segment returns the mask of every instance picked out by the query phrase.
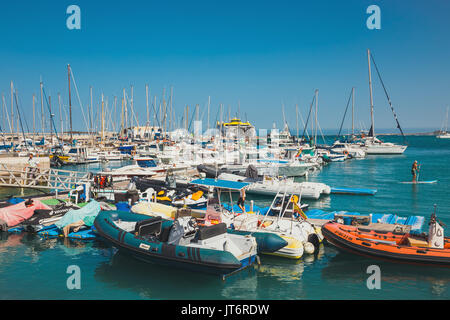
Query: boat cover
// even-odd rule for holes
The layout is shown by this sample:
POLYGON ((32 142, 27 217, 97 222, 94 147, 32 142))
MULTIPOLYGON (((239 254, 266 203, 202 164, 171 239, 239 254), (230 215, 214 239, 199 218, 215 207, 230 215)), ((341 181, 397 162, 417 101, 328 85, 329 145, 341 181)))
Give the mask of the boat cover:
POLYGON ((80 209, 68 211, 60 220, 55 223, 56 226, 61 229, 70 224, 77 222, 81 220, 88 221, 96 217, 101 210, 100 203, 94 200, 93 200, 80 209))
POLYGON ((197 179, 190 182, 192 184, 211 187, 226 189, 236 190, 240 190, 249 185, 249 183, 232 181, 226 180, 222 180, 209 178, 206 178, 202 179, 197 179))
POLYGON ((6 207, 0 209, 0 220, 2 220, 10 227, 15 226, 19 224, 23 221, 30 218, 34 213, 35 209, 42 209, 51 210, 52 208, 44 204, 38 200, 33 200, 33 203, 27 207, 24 202, 17 203, 17 204, 6 207))
MULTIPOLYGON (((398 224, 411 226, 411 232, 421 232, 425 220, 423 216, 417 216, 401 217, 397 215, 393 214, 372 213, 372 223, 398 224)), ((328 212, 318 209, 310 209, 307 213, 308 218, 316 219, 333 220, 336 214, 359 215, 365 215, 357 212, 338 211, 328 212)))

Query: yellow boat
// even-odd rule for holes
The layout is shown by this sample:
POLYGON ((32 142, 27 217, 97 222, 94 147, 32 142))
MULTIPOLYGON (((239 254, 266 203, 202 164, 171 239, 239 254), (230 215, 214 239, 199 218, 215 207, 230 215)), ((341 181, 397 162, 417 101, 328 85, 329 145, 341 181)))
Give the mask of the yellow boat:
MULTIPOLYGON (((254 127, 247 121, 248 122, 243 122, 239 119, 238 118, 234 118, 229 121, 231 122, 224 122, 223 121, 222 126, 227 127, 254 127)), ((220 122, 217 122, 217 125, 220 126, 220 122)))

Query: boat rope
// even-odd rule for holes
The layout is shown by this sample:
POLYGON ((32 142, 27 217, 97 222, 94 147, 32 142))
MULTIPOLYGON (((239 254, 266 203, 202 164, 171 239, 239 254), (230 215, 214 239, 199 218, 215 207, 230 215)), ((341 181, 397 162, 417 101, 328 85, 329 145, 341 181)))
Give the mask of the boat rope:
POLYGON ((2 93, 2 99, 4 110, 6 114, 7 121, 10 129, 11 134, 12 132, 11 122, 10 119, 9 114, 6 108, 5 96, 2 93))
POLYGON ((353 88, 348 99, 347 105, 345 110, 344 114, 340 127, 338 135, 338 139, 339 138, 341 133, 344 122, 348 109, 351 99, 353 90, 353 88))
POLYGON ((395 112, 391 102, 391 100, 385 86, 380 74, 379 70, 376 64, 372 54, 370 52, 370 56, 373 63, 375 67, 377 74, 382 86, 384 91, 390 107, 394 116, 394 118, 397 124, 397 127, 400 131, 404 140, 405 143, 406 141, 406 139, 404 134, 397 117, 396 112, 395 112))
MULTIPOLYGON (((315 100, 315 96, 314 94, 313 99, 311 103, 310 108, 306 122, 304 128, 302 135, 302 140, 304 139, 305 133, 306 131, 307 133, 307 128, 309 121, 312 111, 312 108, 315 100)), ((308 137, 309 139, 309 136, 308 137)))
POLYGON ((86 128, 87 128, 88 133, 89 137, 91 134, 88 123, 87 123, 83 107, 80 97, 79 93, 74 76, 73 71, 74 70, 70 69, 71 79, 72 77, 73 82, 77 95, 78 100, 80 107, 80 108, 82 112, 83 119, 85 123, 86 128))
POLYGON ((50 106, 48 100, 46 96, 45 90, 43 87, 42 89, 45 101, 47 105, 49 111, 50 117, 50 132, 52 129, 52 125, 56 137, 59 142, 61 142, 60 141, 56 128, 54 120, 53 115, 51 112, 50 106))
POLYGON ((22 122, 22 118, 20 112, 20 110, 17 99, 17 91, 14 91, 14 94, 16 106, 18 114, 21 130, 23 135, 24 143, 26 147, 27 151, 28 149, 29 151, 28 144, 26 141, 24 130, 22 122))

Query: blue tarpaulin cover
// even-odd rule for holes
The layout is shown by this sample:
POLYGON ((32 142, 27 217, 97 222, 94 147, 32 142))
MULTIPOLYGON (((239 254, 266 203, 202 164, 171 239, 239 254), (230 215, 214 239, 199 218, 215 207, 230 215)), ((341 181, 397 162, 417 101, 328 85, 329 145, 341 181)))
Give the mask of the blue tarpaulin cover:
POLYGON ((203 179, 199 179, 193 180, 189 183, 193 184, 205 186, 211 186, 216 188, 227 189, 236 190, 240 190, 245 187, 249 185, 249 183, 242 182, 238 182, 226 180, 222 180, 209 178, 205 178, 203 179))

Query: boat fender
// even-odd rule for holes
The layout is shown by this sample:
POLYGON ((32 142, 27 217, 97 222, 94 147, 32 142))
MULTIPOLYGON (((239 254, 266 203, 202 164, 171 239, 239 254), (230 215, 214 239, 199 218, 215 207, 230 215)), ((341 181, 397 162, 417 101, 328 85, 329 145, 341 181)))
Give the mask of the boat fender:
POLYGON ((313 254, 315 250, 314 245, 310 242, 305 242, 304 244, 304 248, 305 252, 309 254, 313 254))
POLYGON ((314 247, 316 251, 320 245, 320 240, 318 235, 313 233, 313 234, 308 235, 308 242, 312 244, 313 244, 314 247))

